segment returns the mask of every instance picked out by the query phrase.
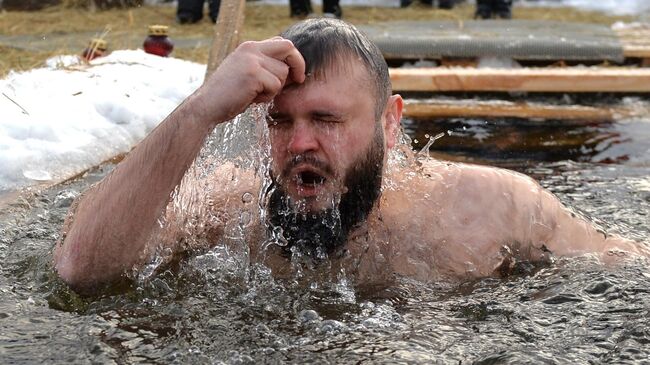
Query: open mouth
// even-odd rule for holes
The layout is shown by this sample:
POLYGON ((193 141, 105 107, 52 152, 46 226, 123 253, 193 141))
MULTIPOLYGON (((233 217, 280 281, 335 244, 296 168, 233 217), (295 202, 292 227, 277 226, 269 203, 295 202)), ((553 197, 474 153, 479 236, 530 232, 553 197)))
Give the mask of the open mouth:
POLYGON ((296 181, 299 186, 314 188, 325 183, 326 178, 318 173, 313 171, 302 171, 297 174, 296 181))

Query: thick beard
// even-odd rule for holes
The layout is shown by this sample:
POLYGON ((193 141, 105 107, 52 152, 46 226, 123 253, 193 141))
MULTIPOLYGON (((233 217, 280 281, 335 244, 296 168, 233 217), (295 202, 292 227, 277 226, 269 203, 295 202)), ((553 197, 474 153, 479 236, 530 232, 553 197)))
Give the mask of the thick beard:
POLYGON ((335 252, 345 244, 352 229, 358 224, 365 221, 380 196, 381 190, 384 150, 382 130, 377 126, 373 140, 364 155, 349 168, 345 175, 345 185, 348 191, 341 195, 339 205, 316 212, 297 212, 280 183, 273 176, 267 206, 268 222, 267 226, 271 231, 275 227, 280 227, 287 244, 283 246, 285 254, 290 255, 296 251, 300 254, 309 256, 315 259, 323 259, 335 252))

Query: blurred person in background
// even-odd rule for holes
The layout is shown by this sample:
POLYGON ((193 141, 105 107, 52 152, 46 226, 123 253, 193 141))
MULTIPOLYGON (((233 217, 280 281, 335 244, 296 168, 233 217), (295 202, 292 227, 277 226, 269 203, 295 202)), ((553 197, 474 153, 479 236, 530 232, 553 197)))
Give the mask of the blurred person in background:
MULTIPOLYGON (((289 0, 290 10, 290 16, 293 18, 298 18, 303 19, 313 15, 313 11, 310 0, 289 0)), ((342 16, 342 12, 341 8, 339 4, 339 0, 323 0, 323 17, 334 18, 340 19, 342 16)))
POLYGON ((480 19, 490 19, 494 17, 497 18, 508 19, 512 18, 511 10, 512 6, 512 0, 476 0, 476 7, 475 18, 480 19))
MULTIPOLYGON (((463 0, 439 0, 437 1, 438 5, 438 8, 443 9, 452 9, 454 5, 463 0)), ((413 1, 414 0, 400 0, 400 7, 405 8, 403 7, 408 7, 413 1)), ((432 0, 421 0, 421 3, 429 6, 433 6, 434 1, 432 0)))
MULTIPOLYGON (((177 15, 176 15, 178 23, 183 24, 190 24, 198 22, 203 18, 203 9, 205 0, 178 0, 177 11, 177 15)), ((209 8, 209 15, 213 23, 216 23, 219 11, 220 4, 220 0, 207 0, 209 8)))

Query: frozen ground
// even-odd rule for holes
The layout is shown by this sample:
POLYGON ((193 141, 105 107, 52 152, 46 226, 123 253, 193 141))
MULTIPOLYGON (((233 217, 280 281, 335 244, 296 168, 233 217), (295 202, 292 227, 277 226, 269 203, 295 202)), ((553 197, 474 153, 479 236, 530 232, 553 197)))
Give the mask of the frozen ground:
POLYGON ((115 51, 107 57, 95 60, 90 65, 80 64, 75 56, 49 60, 47 67, 20 74, 11 74, 0 82, 0 177, 0 194, 40 182, 55 181, 71 176, 131 148, 151 130, 187 96, 201 84, 206 66, 176 59, 152 56, 140 51, 115 51))

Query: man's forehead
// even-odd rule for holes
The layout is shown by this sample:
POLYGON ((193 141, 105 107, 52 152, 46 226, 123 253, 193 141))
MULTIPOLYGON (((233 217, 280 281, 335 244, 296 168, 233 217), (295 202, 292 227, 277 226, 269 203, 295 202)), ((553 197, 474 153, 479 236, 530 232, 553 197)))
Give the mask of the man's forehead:
POLYGON ((355 82, 360 83, 361 87, 365 88, 371 79, 370 75, 364 63, 355 56, 342 54, 339 58, 330 62, 315 70, 309 70, 306 74, 305 82, 301 84, 291 83, 283 88, 283 92, 307 86, 314 82, 323 83, 327 83, 329 79, 334 79, 338 77, 343 77, 347 79, 354 79, 355 82))

